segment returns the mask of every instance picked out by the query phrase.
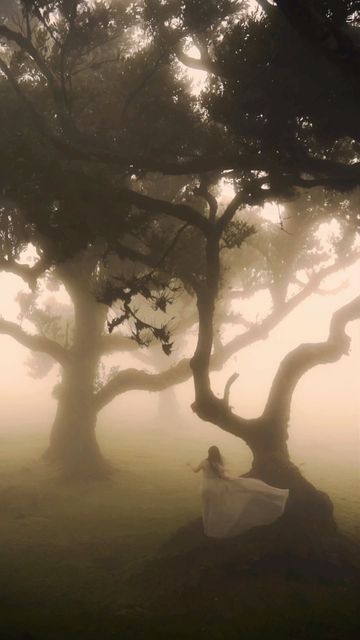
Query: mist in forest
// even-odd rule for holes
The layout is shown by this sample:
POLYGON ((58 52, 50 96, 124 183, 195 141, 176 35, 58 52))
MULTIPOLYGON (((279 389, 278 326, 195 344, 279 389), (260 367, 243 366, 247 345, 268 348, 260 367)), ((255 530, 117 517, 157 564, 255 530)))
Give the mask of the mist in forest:
POLYGON ((0 549, 0 640, 239 640, 309 640, 354 640, 360 637, 358 609, 360 578, 360 326, 360 143, 359 126, 360 14, 353 0, 326 2, 319 0, 48 0, 0 0, 0 549))
MULTIPOLYGON (((147 473, 143 461, 151 462, 148 470, 149 482, 155 468, 177 481, 182 478, 185 501, 191 502, 196 494, 197 479, 191 477, 185 463, 189 460, 197 462, 206 456, 208 446, 215 444, 219 446, 232 473, 245 473, 251 462, 251 453, 242 441, 197 418, 191 409, 194 394, 192 380, 158 392, 131 391, 117 397, 98 415, 97 437, 105 455, 118 469, 124 468, 136 476, 140 468, 146 481, 147 473)), ((351 353, 334 364, 316 367, 304 376, 296 391, 293 402, 289 433, 289 447, 293 459, 307 477, 329 493, 351 530, 357 530, 360 507, 358 485, 360 399, 359 388, 360 331, 354 322, 348 325, 347 332, 351 339, 351 353)), ((235 371, 240 374, 231 394, 231 404, 237 412, 245 417, 254 417, 261 412, 278 365, 287 352, 304 342, 314 342, 326 339, 332 314, 357 293, 360 270, 355 266, 332 277, 326 285, 336 293, 324 295, 313 295, 273 330, 267 339, 254 344, 231 357, 221 371, 212 373, 214 389, 221 396, 227 378, 235 371)), ((30 352, 9 337, 1 336, 1 408, 0 427, 2 468, 15 471, 39 461, 46 447, 56 408, 53 390, 60 378, 56 367, 42 379, 35 378, 29 367, 30 352)), ((16 276, 1 274, 2 302, 1 314, 15 321, 19 313, 17 295, 23 288, 16 276)), ((152 372, 151 349, 142 348, 141 353, 149 359, 145 366, 135 355, 118 353, 103 357, 101 364, 104 372, 114 366, 144 368, 152 372)), ((261 294, 241 303, 250 318, 256 318, 268 303, 267 297, 261 294)), ((174 344, 174 359, 191 354, 195 346, 195 332, 191 331, 179 347, 174 344)), ((66 300, 66 293, 51 293, 51 302, 66 300)), ((225 338, 229 339, 239 330, 235 325, 226 329, 225 338)), ((168 363, 164 357, 164 369, 168 363)))

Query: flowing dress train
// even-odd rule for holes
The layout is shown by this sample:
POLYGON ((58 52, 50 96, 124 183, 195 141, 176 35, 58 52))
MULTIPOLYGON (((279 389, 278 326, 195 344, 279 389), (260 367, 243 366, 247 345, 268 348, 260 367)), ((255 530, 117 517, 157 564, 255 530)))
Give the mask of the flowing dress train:
POLYGON ((208 461, 204 460, 202 464, 202 483, 201 487, 202 507, 202 515, 205 535, 218 538, 228 538, 236 536, 253 527, 272 523, 282 515, 289 495, 289 490, 276 488, 271 486, 260 480, 251 478, 232 478, 220 477, 213 470, 208 461))

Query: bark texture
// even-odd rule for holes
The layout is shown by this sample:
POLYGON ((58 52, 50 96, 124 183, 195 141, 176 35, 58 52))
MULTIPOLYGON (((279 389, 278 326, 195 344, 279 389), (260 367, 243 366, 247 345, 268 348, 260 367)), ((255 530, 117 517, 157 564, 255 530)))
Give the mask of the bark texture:
POLYGON ((44 455, 45 459, 58 465, 69 475, 82 477, 91 476, 97 477, 107 475, 110 468, 101 453, 96 438, 97 411, 94 400, 96 378, 99 359, 99 338, 103 330, 107 310, 105 306, 97 302, 89 286, 89 275, 92 265, 88 264, 86 269, 77 263, 71 263, 61 268, 60 275, 74 304, 74 317, 75 321, 73 343, 69 351, 69 361, 63 369, 62 380, 58 394, 58 406, 50 437, 50 445, 44 455))

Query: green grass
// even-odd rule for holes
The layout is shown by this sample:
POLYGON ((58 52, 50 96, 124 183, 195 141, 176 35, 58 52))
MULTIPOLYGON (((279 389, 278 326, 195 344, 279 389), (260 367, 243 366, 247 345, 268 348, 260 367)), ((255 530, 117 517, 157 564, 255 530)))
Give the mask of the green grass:
MULTIPOLYGON (((0 477, 0 640, 16 640, 27 632, 37 640, 92 640, 96 638, 130 640, 158 638, 178 639, 206 637, 212 640, 246 638, 250 640, 265 638, 351 640, 356 637, 356 595, 344 585, 319 587, 292 583, 249 580, 237 590, 232 603, 216 596, 210 606, 201 607, 201 594, 194 592, 187 611, 145 611, 138 609, 128 580, 176 529, 198 515, 200 506, 196 478, 185 469, 184 462, 189 458, 197 459, 203 451, 204 444, 178 435, 172 439, 162 434, 148 434, 145 439, 129 432, 119 441, 110 436, 104 442, 105 450, 119 468, 110 482, 71 485, 61 481, 53 471, 36 461, 45 445, 44 436, 2 438, 0 477)), ((344 513, 342 525, 355 535, 357 515, 349 494, 350 513, 344 506, 344 490, 338 494, 339 514, 344 513)))

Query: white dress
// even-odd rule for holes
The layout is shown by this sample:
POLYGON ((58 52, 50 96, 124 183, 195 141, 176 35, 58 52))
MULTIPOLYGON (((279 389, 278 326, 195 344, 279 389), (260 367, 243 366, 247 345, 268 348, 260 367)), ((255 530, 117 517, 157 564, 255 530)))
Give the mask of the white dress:
MULTIPOLYGON (((228 538, 236 536, 253 527, 270 524, 280 517, 284 510, 290 490, 275 488, 260 480, 251 478, 233 478, 229 479, 218 476, 212 469, 208 461, 204 460, 201 464, 202 476, 201 494, 202 498, 202 515, 205 535, 217 538, 228 538)), ((218 470, 223 474, 223 467, 218 470)))

